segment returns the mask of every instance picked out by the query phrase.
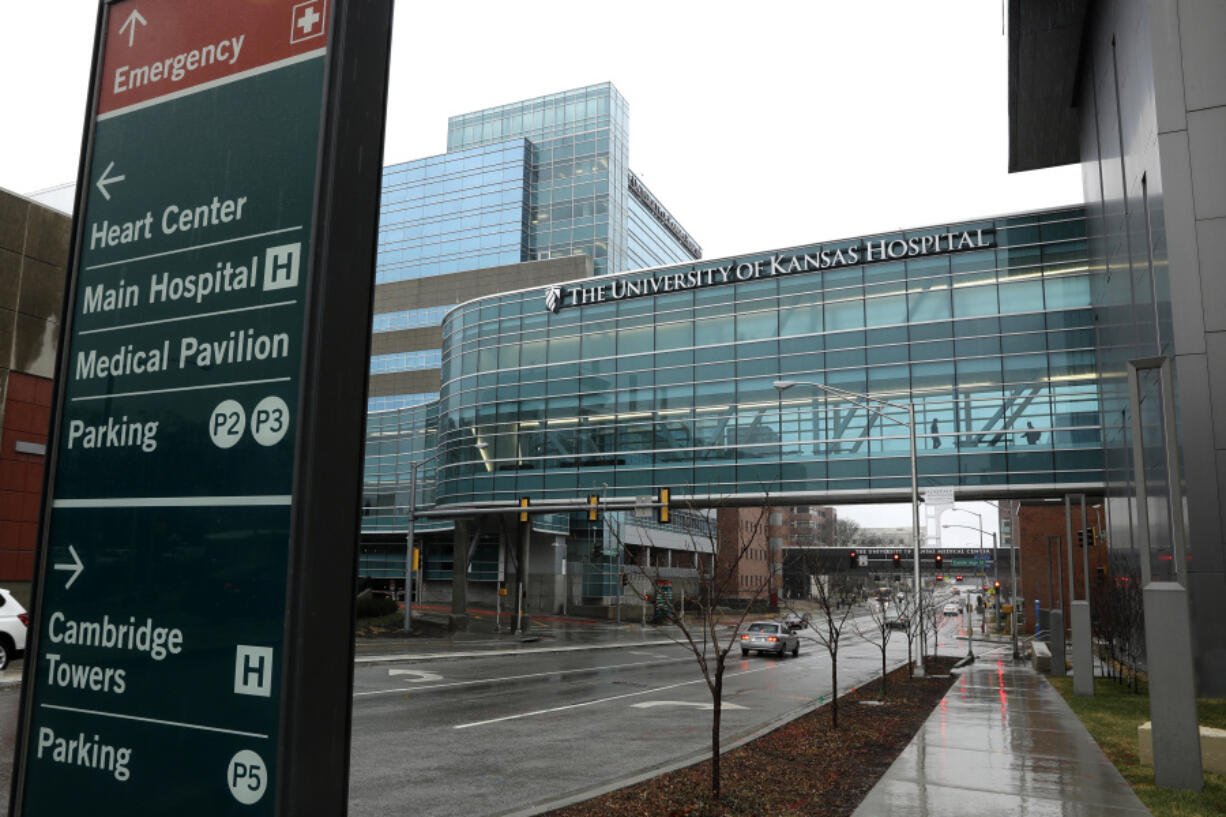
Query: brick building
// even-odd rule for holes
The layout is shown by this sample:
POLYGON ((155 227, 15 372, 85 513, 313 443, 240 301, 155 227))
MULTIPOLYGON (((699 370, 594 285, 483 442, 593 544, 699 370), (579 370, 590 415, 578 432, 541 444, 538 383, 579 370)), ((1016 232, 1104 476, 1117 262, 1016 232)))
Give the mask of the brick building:
POLYGON ((71 226, 71 217, 0 188, 0 428, 0 582, 23 598, 32 576, 46 447, 71 226))
MULTIPOLYGON (((1017 521, 1017 539, 1020 549, 1020 586, 1028 622, 1033 614, 1036 598, 1044 611, 1062 604, 1066 623, 1070 620, 1068 577, 1069 552, 1068 548, 1065 509, 1063 502, 1024 501, 1015 506, 1017 521)), ((1089 551, 1091 594, 1095 583, 1105 580, 1108 561, 1107 545, 1102 536, 1105 521, 1102 504, 1087 503, 1087 525, 1095 530, 1097 543, 1089 551)), ((1072 505, 1074 539, 1073 552, 1075 600, 1085 600, 1084 551, 1076 545, 1076 532, 1080 525, 1080 504, 1072 505)))

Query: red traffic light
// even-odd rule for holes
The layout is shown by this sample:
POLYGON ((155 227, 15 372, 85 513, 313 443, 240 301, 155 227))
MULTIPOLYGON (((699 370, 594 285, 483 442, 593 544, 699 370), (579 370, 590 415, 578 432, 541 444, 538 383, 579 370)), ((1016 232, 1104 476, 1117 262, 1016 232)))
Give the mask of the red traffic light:
POLYGON ((994 588, 998 590, 999 590, 1001 586, 1001 582, 997 580, 998 581, 994 581, 994 588))
POLYGON ((900 554, 896 553, 894 553, 892 557, 893 560, 895 564, 899 563, 901 558, 900 554))
POLYGON ((963 580, 963 576, 961 575, 956 575, 955 578, 956 581, 961 581, 963 580))

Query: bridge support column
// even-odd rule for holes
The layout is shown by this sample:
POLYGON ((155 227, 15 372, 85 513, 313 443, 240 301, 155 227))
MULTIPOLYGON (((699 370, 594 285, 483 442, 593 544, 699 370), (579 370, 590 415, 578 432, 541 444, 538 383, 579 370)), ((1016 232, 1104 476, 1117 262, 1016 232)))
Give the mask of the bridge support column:
POLYGON ((451 612, 448 617, 448 628, 450 632, 463 632, 468 630, 467 603, 468 532, 469 526, 468 520, 456 519, 453 534, 453 567, 451 612))

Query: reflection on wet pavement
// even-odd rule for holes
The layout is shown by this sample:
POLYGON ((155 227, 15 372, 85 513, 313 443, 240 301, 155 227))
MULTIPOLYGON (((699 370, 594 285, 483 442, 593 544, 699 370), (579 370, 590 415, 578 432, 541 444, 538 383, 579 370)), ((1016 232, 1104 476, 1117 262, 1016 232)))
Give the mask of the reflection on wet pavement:
POLYGON ((1026 817, 1089 817, 1093 815, 1135 817, 1149 814, 1058 693, 1028 666, 999 661, 981 661, 967 668, 913 740, 854 813, 853 817, 981 817, 985 814, 1022 815, 1026 817))

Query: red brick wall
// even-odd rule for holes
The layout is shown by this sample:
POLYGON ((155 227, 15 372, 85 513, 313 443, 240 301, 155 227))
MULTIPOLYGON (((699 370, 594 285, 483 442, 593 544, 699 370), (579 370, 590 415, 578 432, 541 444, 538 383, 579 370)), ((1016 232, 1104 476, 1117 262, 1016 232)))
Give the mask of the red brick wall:
POLYGON ((8 377, 8 386, 4 407, 2 436, 0 440, 0 582, 31 581, 33 572, 33 553, 36 541, 40 498, 45 457, 36 454, 20 453, 15 449, 18 441, 46 445, 53 382, 49 379, 11 371, 8 377))
MULTIPOLYGON (((1026 606, 1026 616, 1033 616, 1034 600, 1039 599, 1042 609, 1051 609, 1056 601, 1062 600, 1067 623, 1069 612, 1068 571, 1068 552, 1065 509, 1062 502, 1022 506, 1018 515, 1021 572, 1020 583, 1026 606), (1059 547, 1053 539, 1050 560, 1060 559, 1060 566, 1051 565, 1049 581, 1048 537, 1059 537, 1059 547)), ((1105 567, 1107 563, 1107 547, 1105 541, 1100 541, 1089 551, 1091 594, 1094 590, 1095 567, 1105 567)), ((1074 578, 1077 601, 1084 600, 1083 550, 1073 544, 1074 578)), ((1087 525, 1101 530, 1101 506, 1087 505, 1087 525)), ((1080 505, 1072 505, 1074 541, 1080 522, 1080 505)))

